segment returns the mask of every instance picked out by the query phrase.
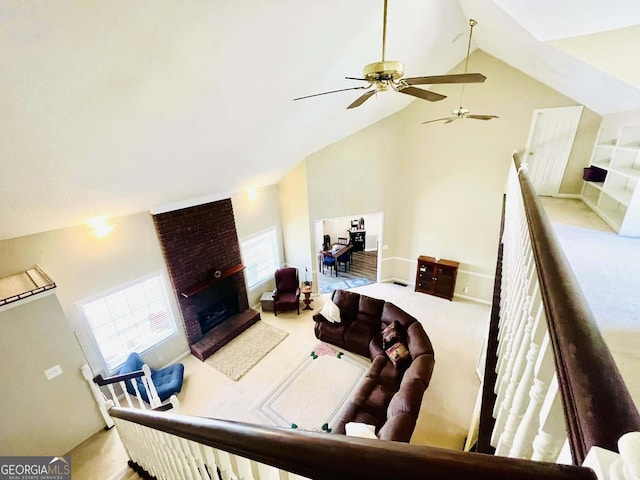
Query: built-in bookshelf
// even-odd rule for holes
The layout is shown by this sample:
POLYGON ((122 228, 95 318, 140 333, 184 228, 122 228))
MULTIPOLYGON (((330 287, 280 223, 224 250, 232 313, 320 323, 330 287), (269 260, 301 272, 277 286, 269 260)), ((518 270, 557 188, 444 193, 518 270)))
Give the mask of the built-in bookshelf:
POLYGON ((640 174, 640 111, 633 114, 615 114, 603 118, 597 140, 592 154, 591 165, 606 170, 606 178, 603 182, 595 181, 584 181, 582 193, 583 201, 589 206, 617 232, 622 235, 640 236, 640 188, 639 184, 640 174))

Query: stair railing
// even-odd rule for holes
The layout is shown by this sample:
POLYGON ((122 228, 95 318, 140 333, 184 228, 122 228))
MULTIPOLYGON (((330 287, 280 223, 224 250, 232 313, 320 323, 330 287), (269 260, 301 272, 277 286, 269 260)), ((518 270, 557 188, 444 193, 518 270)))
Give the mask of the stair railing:
MULTIPOLYGON (((528 177, 525 164, 521 164, 514 153, 514 163, 508 180, 503 223, 499 290, 500 299, 494 320, 498 328, 490 328, 498 342, 487 341, 496 351, 487 352, 486 371, 495 373, 495 385, 487 373, 483 409, 492 408, 494 424, 488 442, 486 428, 481 427, 479 450, 488 453, 487 443, 494 447, 496 455, 544 461, 567 461, 577 465, 592 465, 597 471, 600 457, 619 451, 628 456, 631 450, 640 458, 640 446, 619 448, 619 444, 634 445, 640 436, 640 417, 626 386, 607 347, 528 177), (494 397, 485 395, 489 388, 493 388, 494 397)), ((638 464, 632 470, 640 472, 638 464)))
POLYGON ((86 364, 81 367, 82 374, 87 382, 107 427, 111 428, 114 424, 108 412, 110 405, 121 407, 123 402, 130 408, 150 409, 164 411, 172 409, 179 411, 179 401, 175 395, 171 396, 167 402, 163 404, 159 397, 151 376, 150 366, 144 364, 141 370, 105 378, 100 374, 94 376, 90 366, 86 364), (147 393, 149 403, 144 402, 140 394, 138 383, 135 379, 140 379, 147 393), (126 387, 127 380, 132 386, 135 393, 131 396, 126 387))
POLYGON ((131 460, 130 465, 138 471, 142 471, 158 479, 241 480, 291 479, 310 478, 319 480, 352 479, 385 480, 389 478, 442 480, 456 478, 483 480, 597 479, 592 470, 579 466, 540 462, 449 450, 389 441, 364 439, 335 434, 311 432, 175 414, 114 407, 110 411, 121 439, 131 460))

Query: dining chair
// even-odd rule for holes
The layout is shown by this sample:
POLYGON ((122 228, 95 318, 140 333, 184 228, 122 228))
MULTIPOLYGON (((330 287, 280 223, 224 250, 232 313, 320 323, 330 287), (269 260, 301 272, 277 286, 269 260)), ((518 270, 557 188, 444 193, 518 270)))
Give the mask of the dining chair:
POLYGON ((328 267, 329 269, 330 275, 331 273, 331 268, 333 268, 336 272, 336 277, 337 275, 336 262, 336 258, 329 254, 321 253, 323 258, 322 261, 322 272, 324 275, 324 267, 328 267))
MULTIPOLYGON (((346 254, 342 255, 337 259, 338 263, 338 264, 343 263, 345 266, 345 273, 347 269, 347 265, 350 269, 351 268, 352 262, 352 251, 354 250, 350 250, 346 254)), ((338 244, 341 245, 349 245, 349 239, 344 237, 338 237, 338 244)))

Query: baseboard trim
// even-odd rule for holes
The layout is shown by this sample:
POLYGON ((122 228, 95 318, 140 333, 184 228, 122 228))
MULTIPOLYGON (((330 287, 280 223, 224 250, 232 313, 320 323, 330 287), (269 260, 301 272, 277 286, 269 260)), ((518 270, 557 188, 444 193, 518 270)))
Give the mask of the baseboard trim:
POLYGON ((172 365, 178 362, 186 357, 191 354, 190 350, 187 350, 163 366, 162 368, 172 365))
POLYGON ((462 294, 454 293, 454 298, 458 298, 471 301, 482 304, 490 306, 492 305, 492 302, 482 299, 462 294))
POLYGON ((580 194, 573 194, 563 193, 559 193, 552 196, 554 198, 560 198, 577 199, 582 200, 582 195, 580 194))
POLYGON ((458 273, 463 273, 469 275, 475 276, 492 280, 493 281, 495 280, 495 276, 493 275, 486 274, 474 272, 462 269, 458 269, 458 273))
MULTIPOLYGON (((495 278, 494 275, 487 274, 475 272, 459 268, 458 271, 459 273, 463 273, 467 275, 471 275, 492 280, 493 282, 495 278)), ((417 265, 417 259, 415 260, 410 259, 403 257, 389 257, 383 259, 383 262, 389 260, 398 260, 407 262, 412 263, 417 265)), ((400 279, 401 282, 407 283, 407 281, 403 279, 400 279)), ((399 280, 394 278, 391 280, 399 280)), ((382 280, 385 282, 388 280, 382 280)))

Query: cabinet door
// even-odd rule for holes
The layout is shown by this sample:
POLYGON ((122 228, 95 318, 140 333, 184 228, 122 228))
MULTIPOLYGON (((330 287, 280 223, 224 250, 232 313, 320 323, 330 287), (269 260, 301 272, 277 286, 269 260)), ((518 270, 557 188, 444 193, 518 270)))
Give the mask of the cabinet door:
POLYGON ((437 295, 443 296, 450 299, 453 295, 454 286, 455 282, 455 269, 443 266, 436 266, 436 271, 435 275, 436 279, 435 286, 435 290, 434 290, 437 295))
POLYGON ((418 272, 416 282, 416 290, 430 293, 434 291, 435 282, 434 269, 434 265, 427 263, 419 262, 418 267, 418 272))

